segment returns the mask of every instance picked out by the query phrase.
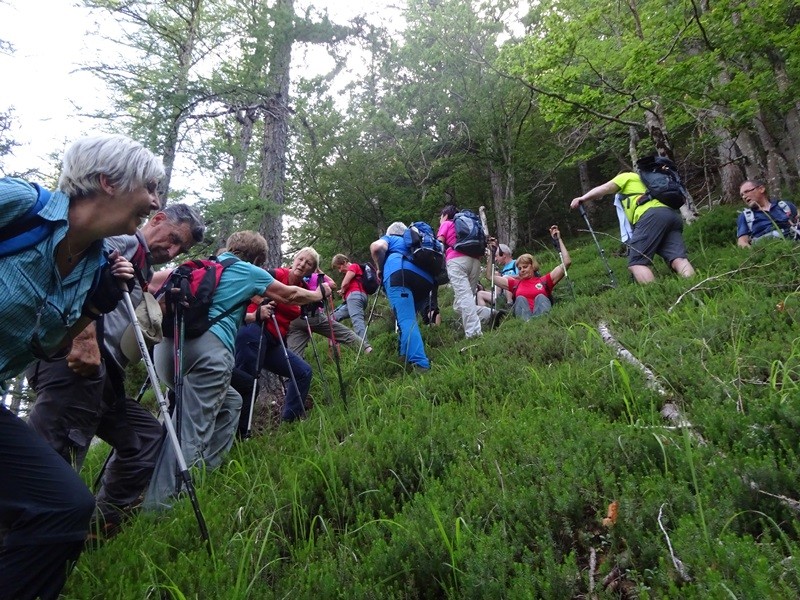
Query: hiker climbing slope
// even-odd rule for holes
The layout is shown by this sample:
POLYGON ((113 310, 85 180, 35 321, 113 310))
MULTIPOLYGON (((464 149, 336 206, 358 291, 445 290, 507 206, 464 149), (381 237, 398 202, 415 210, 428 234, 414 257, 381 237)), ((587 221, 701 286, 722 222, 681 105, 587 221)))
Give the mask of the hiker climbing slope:
MULTIPOLYGON (((105 260, 103 237, 133 233, 151 211, 160 208, 156 188, 164 173, 162 163, 149 151, 126 136, 108 135, 78 139, 65 153, 58 188, 38 213, 43 235, 0 257, 0 320, 3 324, 3 339, 0 348, 0 383, 17 375, 36 358, 66 357, 71 339, 91 321, 114 309, 122 295, 118 280, 132 280, 134 273, 131 263, 113 253, 105 260)), ((75 471, 33 430, 4 406, 0 406, 0 525, 5 531, 0 556, 0 598, 58 598, 70 566, 80 556, 94 507, 94 498, 75 471)), ((0 179, 0 229, 12 225, 36 203, 42 191, 22 179, 0 179)))
MULTIPOLYGON (((104 316, 98 326, 90 325, 75 340, 70 354, 64 359, 56 361, 36 361, 26 372, 30 386, 36 391, 36 400, 27 421, 64 459, 80 471, 92 439, 96 434, 115 450, 104 471, 97 496, 99 531, 109 535, 115 533, 124 516, 135 506, 148 483, 162 439, 162 426, 149 410, 125 395, 125 367, 141 358, 133 335, 129 315, 121 302, 115 310, 104 316)), ((202 240, 205 228, 203 220, 195 209, 185 204, 172 204, 157 213, 135 234, 108 238, 106 243, 132 262, 136 271, 135 286, 131 293, 133 304, 155 312, 157 335, 161 334, 161 310, 151 295, 145 301, 143 290, 152 275, 151 265, 164 264, 202 240)))
MULTIPOLYGON (((384 290, 394 313, 399 327, 399 353, 404 362, 411 364, 415 368, 426 371, 430 368, 430 362, 425 351, 419 324, 417 320, 417 313, 427 299, 434 282, 434 276, 416 264, 412 259, 412 244, 409 229, 402 222, 394 222, 387 229, 386 234, 371 244, 370 250, 374 261, 378 268, 384 290)), ((432 235, 430 225, 425 225, 432 235)), ((438 268, 441 269, 441 261, 438 268)))
MULTIPOLYGON (((294 286, 287 286, 276 280, 260 266, 267 258, 267 243, 261 235, 252 231, 239 231, 228 237, 226 250, 218 258, 219 263, 226 264, 213 291, 204 331, 195 337, 187 333, 185 340, 174 337, 166 325, 164 341, 155 347, 154 358, 159 378, 176 390, 177 405, 175 419, 185 461, 190 466, 204 464, 209 470, 219 466, 233 443, 242 407, 242 398, 230 384, 234 361, 234 342, 247 305, 254 296, 290 303, 305 304, 322 300, 322 294, 294 286)), ((169 498, 177 494, 176 459, 172 445, 163 445, 145 499, 145 508, 169 508, 169 498)), ((186 321, 185 328, 189 333, 197 324, 186 321)))
MULTIPOLYGON (((656 156, 640 160, 639 163, 653 164, 653 167, 639 167, 639 173, 631 171, 624 171, 609 181, 592 189, 571 201, 570 208, 576 209, 584 202, 598 199, 607 195, 613 196, 619 192, 626 198, 622 201, 625 213, 633 228, 633 236, 629 242, 628 268, 637 283, 648 283, 654 281, 652 266, 653 257, 658 254, 667 262, 672 270, 684 277, 692 277, 695 271, 688 259, 688 254, 682 235, 683 221, 677 209, 666 204, 666 194, 661 198, 652 194, 642 179, 645 168, 651 168, 663 171, 663 175, 677 176, 674 163, 667 158, 656 156)), ((669 190, 680 196, 680 190, 669 190)), ((675 187, 681 187, 679 179, 675 187)))

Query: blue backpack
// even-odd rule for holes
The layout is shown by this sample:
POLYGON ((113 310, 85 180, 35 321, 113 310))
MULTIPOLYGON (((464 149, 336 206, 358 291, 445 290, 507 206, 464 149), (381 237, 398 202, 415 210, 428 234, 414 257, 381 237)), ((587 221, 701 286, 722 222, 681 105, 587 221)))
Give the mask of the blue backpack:
MULTIPOLYGON (((26 213, 0 229, 0 257, 9 256, 33 246, 40 242, 52 233, 56 223, 46 220, 39 216, 40 211, 46 206, 52 196, 49 191, 34 183, 29 183, 37 192, 37 201, 26 213)), ((4 179, 0 179, 0 185, 4 184, 4 179)))
POLYGON ((455 227, 456 239, 455 243, 453 247, 457 251, 474 258, 480 258, 484 255, 487 245, 487 241, 485 233, 479 217, 471 211, 467 210, 463 210, 456 213, 453 219, 455 227))
POLYGON ((439 276, 444 269, 444 246, 437 238, 431 226, 425 222, 419 221, 411 224, 402 235, 407 248, 406 258, 410 260, 413 264, 434 277, 439 276))

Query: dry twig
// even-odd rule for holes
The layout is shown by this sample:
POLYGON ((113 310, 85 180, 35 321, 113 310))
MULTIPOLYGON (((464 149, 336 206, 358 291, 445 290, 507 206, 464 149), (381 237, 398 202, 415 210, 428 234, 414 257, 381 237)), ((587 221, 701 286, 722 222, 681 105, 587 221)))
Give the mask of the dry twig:
POLYGON ((667 532, 662 523, 662 517, 664 505, 663 503, 659 509, 658 520, 658 524, 664 535, 667 543, 673 565, 684 582, 688 582, 691 581, 691 577, 688 572, 688 570, 681 560, 675 556, 671 543, 671 541, 667 532))

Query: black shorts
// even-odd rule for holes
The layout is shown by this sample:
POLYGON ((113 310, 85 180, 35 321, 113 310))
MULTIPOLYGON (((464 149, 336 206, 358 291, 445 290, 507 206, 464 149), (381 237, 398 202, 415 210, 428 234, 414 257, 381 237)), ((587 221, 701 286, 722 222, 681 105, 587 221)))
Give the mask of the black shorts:
POLYGON ((632 239, 628 243, 630 249, 629 256, 629 266, 636 265, 651 266, 653 257, 658 254, 669 264, 677 258, 687 258, 688 254, 682 237, 683 219, 678 211, 665 207, 656 207, 647 210, 634 226, 632 239))

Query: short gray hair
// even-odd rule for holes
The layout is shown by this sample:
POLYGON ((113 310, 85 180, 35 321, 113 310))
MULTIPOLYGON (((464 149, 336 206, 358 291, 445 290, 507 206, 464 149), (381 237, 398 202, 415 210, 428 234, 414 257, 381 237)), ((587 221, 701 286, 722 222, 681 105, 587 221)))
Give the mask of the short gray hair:
POLYGON ((101 190, 100 175, 106 175, 110 181, 129 192, 138 186, 153 182, 159 182, 165 175, 163 164, 154 154, 139 143, 123 135, 100 135, 79 139, 66 150, 62 163, 62 171, 57 187, 72 199, 90 196, 101 190))
POLYGON ((314 264, 312 268, 316 271, 319 265, 320 259, 319 253, 311 246, 307 246, 302 248, 295 253, 293 258, 295 258, 301 254, 307 254, 311 257, 314 264))
POLYGON ((386 231, 386 235, 396 235, 401 236, 406 232, 407 226, 403 222, 397 221, 389 225, 386 231))
POLYGON ((204 220, 198 211, 194 208, 186 204, 180 203, 176 203, 167 206, 161 210, 166 216, 170 222, 176 225, 188 224, 194 243, 199 243, 203 241, 205 229, 205 224, 204 220))

